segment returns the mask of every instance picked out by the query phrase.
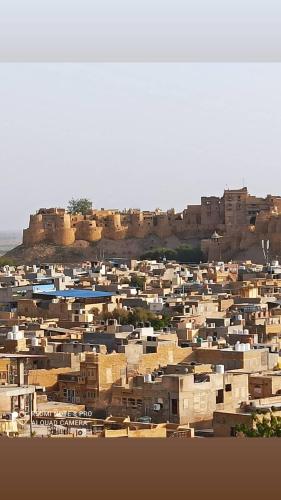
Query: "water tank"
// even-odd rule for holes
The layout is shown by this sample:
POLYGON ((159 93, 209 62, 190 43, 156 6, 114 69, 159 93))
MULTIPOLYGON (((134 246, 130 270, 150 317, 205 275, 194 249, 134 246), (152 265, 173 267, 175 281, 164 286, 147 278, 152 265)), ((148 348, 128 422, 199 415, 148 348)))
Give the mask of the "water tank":
POLYGON ((215 369, 216 373, 221 374, 225 373, 224 372, 224 365, 220 364, 221 365, 216 365, 215 369))
POLYGON ((13 338, 13 331, 12 333, 11 331, 7 333, 7 340, 12 340, 13 338))
POLYGON ((152 382, 152 375, 150 374, 146 374, 144 377, 144 382, 152 382))
POLYGON ((237 317, 238 321, 242 321, 243 319, 243 317, 240 313, 237 317))
POLYGON ((250 334, 249 333, 249 330, 248 329, 244 329, 244 332, 242 332, 246 335, 250 334))
POLYGON ((12 330, 13 333, 15 333, 19 332, 19 326, 17 325, 13 325, 12 330))
POLYGON ((251 350, 251 346, 250 343, 246 343, 245 345, 246 347, 246 351, 250 351, 251 350))
POLYGON ((31 344, 33 348, 34 347, 39 346, 39 339, 35 337, 34 336, 31 340, 31 344))
POLYGON ((240 343, 238 340, 235 344, 235 351, 239 351, 240 349, 240 343))

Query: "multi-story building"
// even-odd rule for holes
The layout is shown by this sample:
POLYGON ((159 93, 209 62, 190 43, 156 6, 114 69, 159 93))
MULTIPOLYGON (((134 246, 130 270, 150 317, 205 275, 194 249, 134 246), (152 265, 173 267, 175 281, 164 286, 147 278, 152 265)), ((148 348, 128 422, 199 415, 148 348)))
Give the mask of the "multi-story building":
POLYGON ((112 390, 112 401, 108 408, 108 412, 115 415, 129 415, 132 419, 137 419, 143 416, 148 416, 155 422, 170 422, 182 424, 189 424, 194 427, 200 427, 211 426, 213 413, 216 409, 235 408, 240 402, 248 400, 248 374, 217 373, 209 372, 190 373, 187 367, 183 364, 169 367, 168 373, 157 377, 153 380, 148 377, 139 376, 133 379, 132 383, 126 386, 114 386, 112 390))

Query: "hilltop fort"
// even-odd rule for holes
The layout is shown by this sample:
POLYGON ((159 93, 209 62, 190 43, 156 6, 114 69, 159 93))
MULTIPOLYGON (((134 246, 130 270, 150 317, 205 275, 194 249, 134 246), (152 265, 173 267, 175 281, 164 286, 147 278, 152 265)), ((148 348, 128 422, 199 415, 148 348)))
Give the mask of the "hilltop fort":
MULTIPOLYGON (((269 240, 271 251, 277 255, 281 252, 281 197, 268 195, 264 198, 250 195, 246 187, 239 189, 229 189, 225 190, 222 197, 210 196, 201 198, 201 203, 197 205, 189 205, 181 212, 177 212, 173 209, 166 211, 157 210, 153 211, 142 211, 138 209, 118 210, 94 209, 89 211, 86 215, 68 213, 64 208, 40 208, 36 214, 30 216, 29 227, 23 231, 23 249, 33 248, 39 245, 51 245, 65 247, 99 245, 103 242, 107 243, 106 247, 114 255, 115 251, 131 254, 140 253, 145 249, 153 248, 153 244, 171 246, 187 241, 200 242, 202 249, 209 258, 232 258, 242 252, 256 251, 261 247, 261 239, 269 240)), ((260 256, 255 255, 256 259, 260 260, 260 256)))

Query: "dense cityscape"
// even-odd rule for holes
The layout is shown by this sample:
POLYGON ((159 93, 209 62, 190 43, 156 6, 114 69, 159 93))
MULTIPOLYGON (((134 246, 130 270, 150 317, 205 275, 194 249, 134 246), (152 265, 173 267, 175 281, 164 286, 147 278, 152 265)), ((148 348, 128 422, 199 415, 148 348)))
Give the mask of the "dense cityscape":
MULTIPOLYGON (((238 261, 221 261, 218 254, 204 262, 184 262, 168 254, 152 258, 108 257, 73 262, 21 264, 5 256, 1 258, 0 288, 0 436, 35 437, 81 437, 85 438, 112 437, 159 437, 164 438, 235 437, 257 435, 281 435, 281 360, 279 355, 281 336, 281 265, 270 257, 270 240, 261 240, 264 262, 238 261)), ((220 235, 216 232, 209 238, 216 249, 219 245, 220 235)))

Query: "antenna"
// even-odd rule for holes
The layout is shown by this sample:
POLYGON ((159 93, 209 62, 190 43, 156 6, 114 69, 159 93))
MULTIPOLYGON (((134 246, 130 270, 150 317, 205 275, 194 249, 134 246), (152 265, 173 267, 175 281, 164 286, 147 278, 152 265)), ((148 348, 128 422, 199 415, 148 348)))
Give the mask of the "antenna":
POLYGON ((262 240, 261 244, 264 257, 266 265, 267 264, 269 263, 269 257, 270 241, 268 240, 262 240))
POLYGON ((266 255, 265 251, 264 240, 262 240, 261 244, 264 258, 265 262, 266 264, 267 262, 266 255))

